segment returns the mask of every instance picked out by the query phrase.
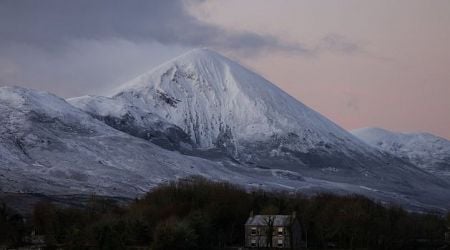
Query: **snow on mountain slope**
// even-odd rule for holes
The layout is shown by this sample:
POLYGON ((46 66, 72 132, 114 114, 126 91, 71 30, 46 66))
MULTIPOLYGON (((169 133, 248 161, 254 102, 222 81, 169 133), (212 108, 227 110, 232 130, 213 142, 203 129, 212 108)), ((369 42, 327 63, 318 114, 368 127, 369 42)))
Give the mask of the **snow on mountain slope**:
POLYGON ((439 176, 445 176, 450 177, 450 141, 440 137, 438 137, 428 133, 398 133, 379 128, 363 128, 352 131, 353 134, 365 142, 378 148, 408 160, 420 167, 439 176))
POLYGON ((171 122, 180 126, 191 135, 192 139, 202 147, 215 147, 219 136, 229 130, 236 139, 251 140, 267 138, 277 133, 286 133, 295 132, 307 139, 303 145, 312 147, 318 138, 326 140, 331 132, 344 139, 349 139, 347 133, 325 118, 296 100, 263 78, 238 64, 212 51, 205 49, 196 49, 160 66, 154 70, 137 78, 126 84, 119 91, 114 97, 124 99, 145 108, 152 107, 154 111, 171 122), (308 131, 314 128, 314 132, 308 131))
MULTIPOLYGON (((266 169, 242 165, 225 158, 213 161, 185 155, 172 151, 166 150, 147 141, 119 131, 75 107, 58 97, 48 93, 15 87, 2 87, 0 91, 0 192, 27 193, 39 193, 49 195, 82 194, 93 194, 128 197, 136 197, 158 184, 193 175, 199 175, 214 180, 223 180, 250 188, 259 188, 311 192, 329 191, 340 193, 359 193, 378 200, 403 204, 410 209, 446 209, 446 194, 440 185, 430 185, 422 192, 409 194, 403 190, 394 190, 390 188, 382 190, 358 184, 333 182, 303 176, 296 172, 276 168, 266 169)), ((422 189, 419 184, 418 190, 422 189)))
POLYGON ((125 84, 115 91, 111 98, 143 110, 150 110, 170 123, 174 124, 188 134, 197 147, 204 150, 217 148, 222 149, 244 164, 266 168, 277 167, 335 181, 354 180, 358 178, 388 179, 397 176, 420 171, 400 160, 388 155, 383 155, 318 113, 298 101, 265 79, 217 53, 206 49, 195 49, 168 62, 143 75, 125 84), (397 168, 391 168, 392 163, 397 168))
POLYGON ((156 184, 177 178, 193 175, 201 175, 214 179, 224 179, 231 178, 236 182, 245 183, 252 178, 225 169, 217 163, 168 151, 146 141, 126 134, 112 128, 69 104, 65 100, 45 92, 28 90, 16 87, 5 87, 0 89, 0 192, 34 192, 47 194, 88 193, 95 192, 99 194, 132 197, 147 191, 156 184))
POLYGON ((361 153, 370 152, 364 144, 326 118, 296 100, 265 79, 234 62, 212 51, 205 49, 196 49, 170 61, 145 74, 129 82, 117 90, 112 98, 126 102, 143 109, 148 109, 183 129, 199 147, 205 149, 219 147, 223 147, 236 156, 240 154, 254 142, 261 141, 278 141, 276 147, 271 149, 271 154, 284 154, 283 149, 291 150, 304 153, 310 152, 312 148, 325 151, 336 149, 341 152, 350 145, 355 150, 361 153))
POLYGON ((138 108, 127 104, 120 100, 116 100, 111 98, 99 96, 84 96, 66 100, 72 105, 86 112, 95 118, 104 122, 108 125, 119 130, 134 136, 148 140, 158 145, 168 149, 187 150, 192 150, 192 143, 188 135, 178 127, 169 123, 164 119, 148 110, 138 108))

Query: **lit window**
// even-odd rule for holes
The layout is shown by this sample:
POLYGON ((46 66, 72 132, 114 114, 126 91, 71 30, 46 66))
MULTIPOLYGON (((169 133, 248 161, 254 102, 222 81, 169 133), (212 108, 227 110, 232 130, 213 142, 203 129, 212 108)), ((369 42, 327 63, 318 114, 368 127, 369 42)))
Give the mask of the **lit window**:
POLYGON ((278 247, 283 247, 283 240, 279 239, 277 242, 278 247))
POLYGON ((280 227, 278 229, 278 235, 283 235, 283 229, 284 228, 280 227))
POLYGON ((257 228, 256 227, 252 227, 251 230, 251 235, 256 235, 257 232, 257 228))

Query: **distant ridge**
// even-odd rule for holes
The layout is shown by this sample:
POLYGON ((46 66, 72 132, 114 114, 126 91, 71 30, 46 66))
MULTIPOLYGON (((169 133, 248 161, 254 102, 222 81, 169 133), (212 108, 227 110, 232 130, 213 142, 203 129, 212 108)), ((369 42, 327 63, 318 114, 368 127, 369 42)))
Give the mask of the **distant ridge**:
POLYGON ((429 133, 404 133, 394 132, 379 128, 368 127, 352 131, 353 134, 370 145, 408 160, 420 167, 438 176, 450 179, 450 141, 444 138, 433 135, 429 133))

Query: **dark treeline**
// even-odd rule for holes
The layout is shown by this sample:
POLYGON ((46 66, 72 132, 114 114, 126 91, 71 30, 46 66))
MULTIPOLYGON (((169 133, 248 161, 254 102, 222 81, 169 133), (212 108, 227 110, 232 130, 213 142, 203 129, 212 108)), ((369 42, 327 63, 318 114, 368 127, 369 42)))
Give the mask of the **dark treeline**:
POLYGON ((150 249, 218 249, 228 246, 242 246, 244 241, 244 224, 251 211, 257 214, 290 214, 295 211, 303 230, 303 239, 307 240, 309 249, 324 249, 331 246, 344 249, 421 249, 442 244, 447 225, 450 221, 450 216, 445 217, 437 215, 409 213, 399 207, 385 207, 361 196, 339 196, 328 194, 320 194, 309 198, 301 194, 270 193, 262 191, 248 192, 231 184, 211 182, 200 178, 195 178, 191 180, 167 184, 152 190, 141 199, 136 200, 125 206, 117 206, 113 202, 93 196, 90 202, 83 209, 58 207, 49 203, 42 202, 35 205, 32 215, 25 220, 5 206, 0 206, 0 244, 13 247, 25 244, 23 241, 33 233, 41 236, 47 246, 63 247, 67 249, 123 249, 141 246, 150 249))

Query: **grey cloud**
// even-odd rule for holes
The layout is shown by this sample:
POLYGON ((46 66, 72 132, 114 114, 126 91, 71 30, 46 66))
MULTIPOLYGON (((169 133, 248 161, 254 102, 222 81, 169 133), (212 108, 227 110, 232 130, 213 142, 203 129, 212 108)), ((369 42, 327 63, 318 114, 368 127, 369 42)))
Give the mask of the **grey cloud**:
POLYGON ((325 50, 342 50, 346 53, 353 52, 352 46, 341 37, 327 37, 317 46, 307 46, 303 44, 285 42, 274 36, 258 34, 253 32, 233 31, 203 22, 189 13, 189 4, 197 4, 202 0, 133 0, 129 1, 119 0, 2 0, 0 4, 0 85, 17 85, 50 91, 65 97, 87 94, 103 94, 109 89, 122 83, 168 59, 194 47, 209 47, 220 50, 236 58, 261 55, 266 53, 279 52, 305 56, 316 55, 325 50))
POLYGON ((120 39, 109 39, 107 40, 76 40, 67 43, 64 50, 50 52, 46 49, 22 44, 11 45, 0 47, 0 85, 15 85, 37 89, 46 90, 64 97, 70 97, 88 94, 107 94, 109 90, 149 70, 162 62, 185 52, 187 48, 176 46, 167 46, 156 43, 135 43, 120 39))
POLYGON ((80 0, 74 1, 44 0, 40 1, 26 0, 19 1, 11 0, 2 0, 0 4, 0 43, 22 43, 53 50, 57 49, 75 39, 89 39, 100 40, 117 38, 129 40, 135 42, 156 42, 168 45, 178 45, 190 47, 206 46, 229 50, 245 51, 249 53, 256 53, 263 49, 286 50, 302 53, 308 53, 308 49, 299 44, 289 44, 269 35, 262 35, 250 32, 240 32, 225 30, 223 28, 205 23, 190 15, 186 7, 187 2, 180 0, 172 0, 168 1, 156 0, 151 1, 145 0, 122 1, 118 0, 102 1, 80 0))

